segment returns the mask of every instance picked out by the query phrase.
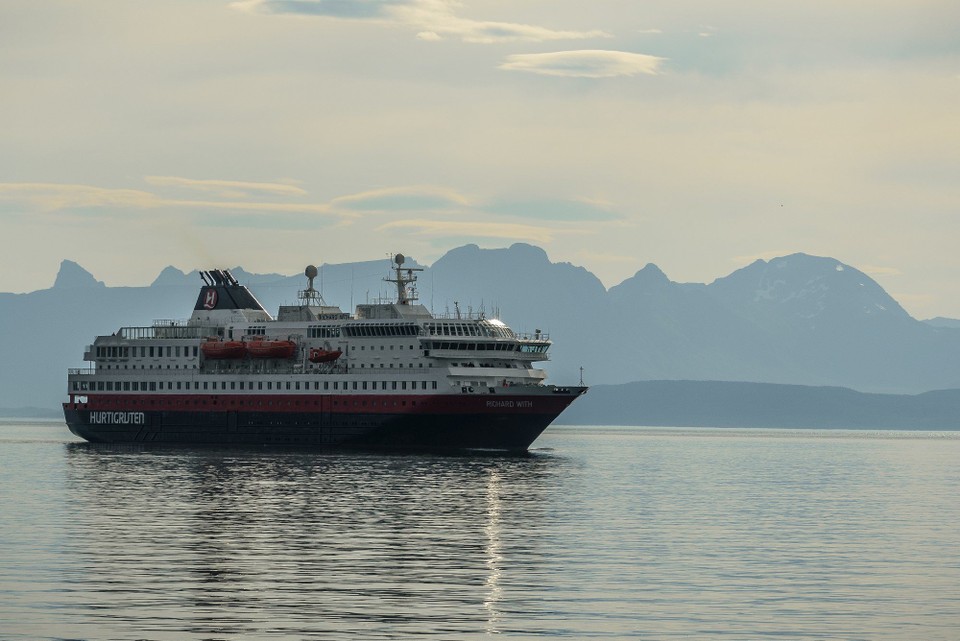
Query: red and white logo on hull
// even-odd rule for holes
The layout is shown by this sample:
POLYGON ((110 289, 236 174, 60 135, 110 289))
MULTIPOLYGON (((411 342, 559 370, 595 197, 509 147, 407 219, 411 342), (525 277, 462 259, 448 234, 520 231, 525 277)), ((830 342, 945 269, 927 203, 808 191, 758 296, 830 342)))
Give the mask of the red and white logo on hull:
POLYGON ((215 289, 208 289, 205 295, 203 304, 205 309, 211 310, 215 308, 217 304, 218 299, 218 295, 215 289))

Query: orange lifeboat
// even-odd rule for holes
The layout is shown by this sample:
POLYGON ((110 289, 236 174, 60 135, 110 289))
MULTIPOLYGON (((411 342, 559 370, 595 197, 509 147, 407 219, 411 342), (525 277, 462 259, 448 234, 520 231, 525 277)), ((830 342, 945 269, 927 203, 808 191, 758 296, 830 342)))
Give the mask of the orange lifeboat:
POLYGON ((246 344, 247 353, 253 358, 272 358, 285 359, 292 358, 296 352, 297 345, 294 341, 288 340, 267 339, 261 338, 254 338, 246 344))
POLYGON ((211 337, 201 344, 201 350, 205 358, 215 360, 238 359, 242 358, 246 355, 247 349, 245 344, 241 341, 225 341, 219 338, 211 337))
POLYGON ((337 360, 342 354, 342 350, 329 350, 317 348, 311 348, 309 354, 309 360, 314 363, 322 363, 331 362, 337 360))

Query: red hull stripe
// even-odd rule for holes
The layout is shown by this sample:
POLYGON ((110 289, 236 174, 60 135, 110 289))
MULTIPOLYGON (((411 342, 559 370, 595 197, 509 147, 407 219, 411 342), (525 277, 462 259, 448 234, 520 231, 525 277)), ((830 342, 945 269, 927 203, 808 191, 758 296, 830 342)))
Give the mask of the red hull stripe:
POLYGON ((258 395, 254 397, 237 395, 122 395, 90 394, 86 403, 66 403, 65 408, 98 411, 176 411, 227 412, 232 411, 255 412, 312 412, 383 414, 505 414, 557 414, 573 401, 577 396, 565 394, 530 396, 462 395, 305 395, 258 395))

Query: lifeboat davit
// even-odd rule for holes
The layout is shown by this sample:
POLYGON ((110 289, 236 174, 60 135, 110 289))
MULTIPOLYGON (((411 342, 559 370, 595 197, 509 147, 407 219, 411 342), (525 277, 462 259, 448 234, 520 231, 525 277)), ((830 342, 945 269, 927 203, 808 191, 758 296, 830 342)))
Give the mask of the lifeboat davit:
POLYGON ((317 348, 311 348, 309 354, 309 360, 314 363, 321 363, 336 361, 342 354, 342 350, 329 350, 317 348))
POLYGON ((247 350, 246 345, 241 341, 227 341, 217 338, 209 338, 201 344, 201 350, 205 358, 217 360, 220 359, 239 359, 245 357, 247 350))
POLYGON ((295 342, 290 340, 264 339, 253 339, 246 344, 247 353, 253 358, 272 358, 285 359, 292 358, 296 352, 297 346, 295 342))

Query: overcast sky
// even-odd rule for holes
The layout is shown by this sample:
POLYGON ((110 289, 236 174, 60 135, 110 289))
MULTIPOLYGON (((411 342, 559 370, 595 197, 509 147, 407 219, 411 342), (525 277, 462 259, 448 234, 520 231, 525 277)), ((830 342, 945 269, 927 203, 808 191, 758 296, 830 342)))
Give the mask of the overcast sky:
POLYGON ((146 285, 168 264, 184 270, 241 265, 252 271, 298 274, 305 264, 375 259, 400 251, 426 263, 467 242, 497 248, 520 240, 544 247, 553 260, 583 265, 611 287, 652 261, 676 281, 709 282, 752 261, 799 251, 831 256, 870 273, 916 317, 960 316, 960 2, 923 0, 765 1, 653 0, 379 0, 4 0, 0 5, 0 215, 6 241, 0 262, 0 291, 29 291, 51 286, 61 258, 74 259, 110 285, 146 285))

